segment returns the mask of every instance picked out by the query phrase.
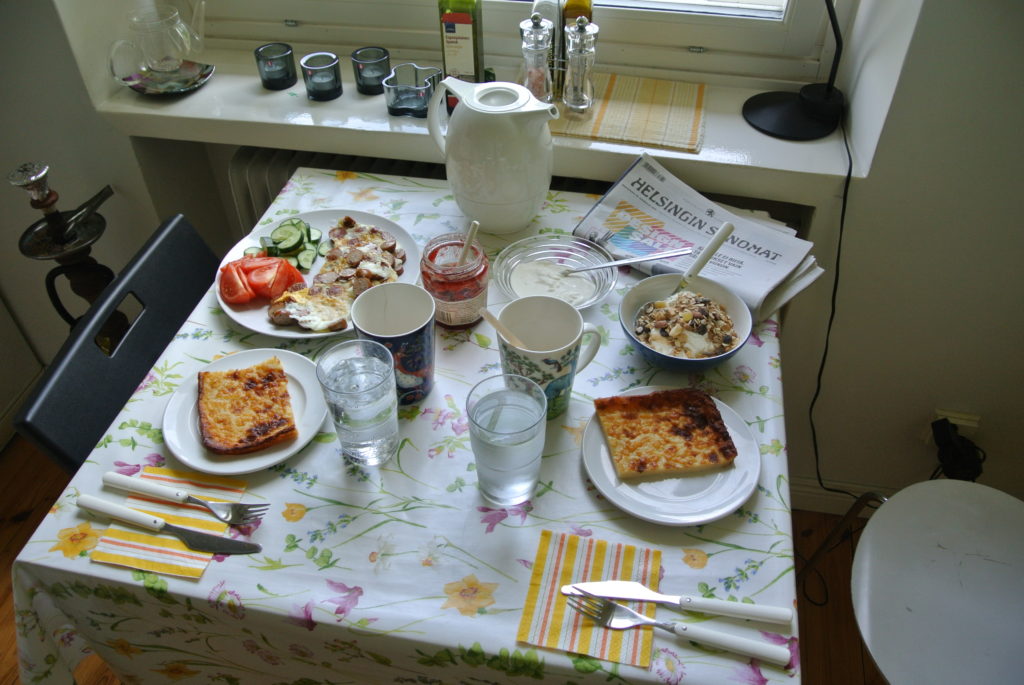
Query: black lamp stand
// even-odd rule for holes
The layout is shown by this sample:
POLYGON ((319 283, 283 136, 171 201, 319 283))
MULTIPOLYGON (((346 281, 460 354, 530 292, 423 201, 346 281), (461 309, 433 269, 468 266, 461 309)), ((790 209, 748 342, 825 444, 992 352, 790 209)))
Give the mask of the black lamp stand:
POLYGON ((744 117, 754 128, 768 135, 788 140, 814 140, 827 136, 835 130, 844 112, 845 100, 841 91, 834 86, 837 71, 842 49, 842 40, 832 0, 825 0, 827 10, 835 39, 836 48, 828 82, 811 84, 803 87, 799 92, 779 91, 761 93, 751 97, 744 103, 742 111, 744 117))

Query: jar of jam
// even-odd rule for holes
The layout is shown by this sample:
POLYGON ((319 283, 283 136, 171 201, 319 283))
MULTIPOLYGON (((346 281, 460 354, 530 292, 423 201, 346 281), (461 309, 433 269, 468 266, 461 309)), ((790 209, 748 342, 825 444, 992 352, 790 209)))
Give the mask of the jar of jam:
POLYGON ((461 265, 457 262, 464 246, 465 235, 461 233, 449 233, 435 237, 428 242, 423 251, 420 264, 423 287, 433 296, 436 305, 435 320, 437 324, 450 329, 465 329, 482 319, 478 311, 487 304, 487 287, 489 276, 489 263, 482 247, 475 241, 471 244, 465 261, 461 265))

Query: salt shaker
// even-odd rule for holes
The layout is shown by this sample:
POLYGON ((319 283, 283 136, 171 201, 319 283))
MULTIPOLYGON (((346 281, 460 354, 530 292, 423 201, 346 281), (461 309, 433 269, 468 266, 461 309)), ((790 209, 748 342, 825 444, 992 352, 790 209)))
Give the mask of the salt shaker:
POLYGON ((530 18, 521 22, 520 29, 525 72, 522 84, 529 90, 534 97, 543 102, 548 103, 552 102, 552 82, 549 64, 550 50, 553 32, 553 24, 550 20, 542 18, 536 11, 530 18))
POLYGON ((574 24, 565 26, 567 72, 562 97, 564 103, 571 112, 582 113, 587 111, 593 102, 593 89, 591 72, 596 58, 595 45, 599 28, 596 24, 589 22, 585 16, 579 16, 574 24))

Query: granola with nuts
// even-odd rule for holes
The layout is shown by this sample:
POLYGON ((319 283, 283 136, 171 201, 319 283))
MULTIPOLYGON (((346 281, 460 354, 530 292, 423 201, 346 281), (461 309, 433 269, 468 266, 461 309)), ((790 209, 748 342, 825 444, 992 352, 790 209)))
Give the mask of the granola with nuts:
POLYGON ((722 306, 701 294, 690 291, 681 291, 666 299, 647 303, 640 310, 635 323, 634 332, 642 343, 663 354, 678 357, 696 359, 718 356, 732 349, 738 342, 732 321, 722 306))

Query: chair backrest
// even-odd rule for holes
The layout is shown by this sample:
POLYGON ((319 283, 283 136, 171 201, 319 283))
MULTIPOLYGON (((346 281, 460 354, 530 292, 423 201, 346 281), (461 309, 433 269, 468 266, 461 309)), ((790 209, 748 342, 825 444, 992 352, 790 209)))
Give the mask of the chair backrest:
POLYGON ((96 445, 213 281, 220 262, 193 227, 180 213, 164 222, 131 261, 93 303, 80 320, 15 417, 14 428, 69 471, 76 471, 96 445), (105 336, 110 318, 124 317, 117 309, 131 295, 140 311, 109 355, 97 340, 105 336))

